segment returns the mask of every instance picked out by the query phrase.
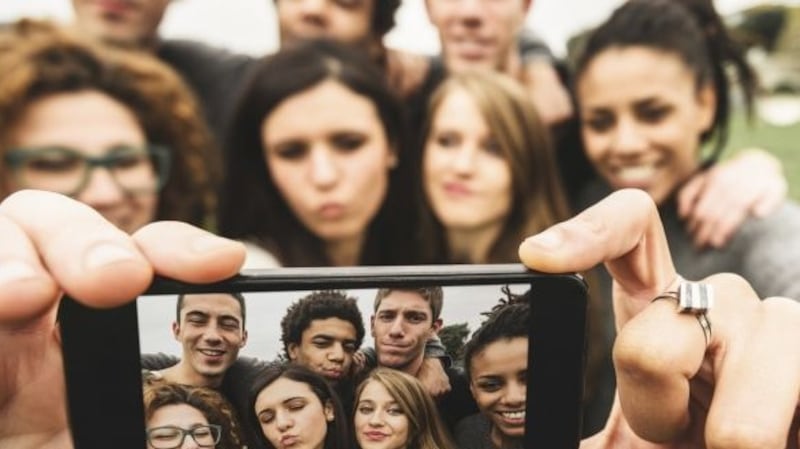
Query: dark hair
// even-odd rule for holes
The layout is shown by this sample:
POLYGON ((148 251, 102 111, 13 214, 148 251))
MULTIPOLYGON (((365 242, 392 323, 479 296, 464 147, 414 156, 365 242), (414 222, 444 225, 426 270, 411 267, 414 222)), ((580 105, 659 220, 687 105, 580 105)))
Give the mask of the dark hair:
POLYGON ((400 5, 401 1, 399 0, 374 0, 374 6, 372 18, 372 25, 371 29, 375 37, 380 40, 395 26, 395 14, 400 5))
POLYGON ((324 266, 332 264, 324 252, 323 242, 299 221, 275 186, 267 168, 262 141, 262 123, 282 101, 328 80, 334 80, 374 103, 389 144, 397 154, 398 164, 390 173, 388 191, 380 209, 370 223, 360 257, 361 265, 381 265, 411 263, 412 245, 408 245, 404 238, 413 223, 413 213, 405 157, 405 128, 402 107, 387 85, 384 76, 362 51, 326 40, 314 40, 298 42, 261 61, 241 99, 232 123, 227 165, 227 174, 220 200, 219 229, 222 235, 232 238, 252 240, 271 251, 284 266, 324 266))
POLYGON ((344 291, 324 290, 310 293, 292 304, 287 310, 281 321, 281 339, 284 349, 284 356, 289 359, 288 345, 293 343, 299 345, 302 340, 302 334, 311 324, 313 320, 332 318, 338 318, 351 323, 356 331, 356 348, 361 346, 365 332, 362 316, 358 308, 356 299, 348 296, 344 291))
POLYGON ((201 412, 210 424, 220 425, 222 427, 220 441, 216 446, 217 449, 239 449, 242 445, 239 423, 231 405, 220 393, 212 389, 200 387, 194 387, 164 382, 155 382, 144 386, 143 390, 145 421, 149 421, 157 410, 165 406, 185 404, 192 407, 201 412))
POLYGON ((337 449, 350 447, 350 439, 348 418, 344 411, 340 400, 331 385, 320 375, 305 367, 296 364, 288 363, 267 366, 257 377, 250 389, 248 419, 254 431, 267 449, 275 449, 263 433, 259 419, 255 411, 256 400, 261 391, 280 378, 285 378, 307 384, 320 401, 323 407, 328 403, 332 406, 334 413, 334 420, 327 423, 327 430, 323 449, 337 449))
POLYGON ((714 8, 711 0, 629 0, 613 12, 611 17, 591 34, 577 62, 576 79, 580 77, 592 60, 601 52, 609 48, 633 46, 647 46, 678 55, 694 73, 698 88, 709 85, 714 88, 716 95, 716 107, 712 127, 701 136, 701 141, 705 143, 713 138, 716 142, 709 161, 712 162, 718 158, 727 141, 730 110, 730 83, 726 71, 728 63, 734 66, 748 112, 752 115, 753 99, 756 89, 756 74, 745 60, 742 50, 730 36, 722 20, 714 8))
POLYGON ((378 289, 374 302, 374 311, 377 311, 383 299, 385 298, 394 291, 403 291, 415 293, 424 299, 430 306, 432 314, 432 321, 439 320, 443 306, 443 291, 441 287, 421 287, 419 288, 384 288, 378 289))
POLYGON ((518 295, 511 293, 508 287, 504 287, 503 292, 506 296, 491 310, 483 314, 488 317, 473 334, 464 347, 464 368, 467 378, 471 380, 471 362, 473 357, 491 343, 503 339, 510 339, 520 337, 528 338, 530 325, 531 291, 518 295))
MULTIPOLYGON (((7 139, 21 114, 34 102, 51 95, 96 90, 116 100, 132 113, 146 135, 148 142, 165 146, 170 150, 170 171, 165 187, 160 191, 156 218, 186 221, 202 225, 215 208, 214 184, 217 152, 194 96, 178 75, 150 54, 103 46, 52 23, 25 19, 3 28, 0 32, 0 64, 3 68, 0 78, 0 153, 4 152, 9 143, 7 139)), ((4 158, 0 157, 0 176, 4 176, 4 158)))
MULTIPOLYGON (((226 294, 230 296, 238 302, 240 307, 242 319, 242 324, 241 322, 242 329, 245 329, 246 313, 246 309, 245 300, 242 294, 238 292, 227 292, 226 294)), ((176 321, 180 324, 180 313, 183 307, 184 299, 187 294, 179 294, 176 304, 176 321)))

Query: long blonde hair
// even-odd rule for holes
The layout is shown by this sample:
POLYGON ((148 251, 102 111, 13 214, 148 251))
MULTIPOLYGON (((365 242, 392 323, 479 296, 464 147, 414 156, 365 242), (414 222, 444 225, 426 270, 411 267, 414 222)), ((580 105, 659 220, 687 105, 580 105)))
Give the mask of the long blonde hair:
MULTIPOLYGON (((509 263, 518 261, 517 248, 524 238, 539 232, 569 216, 567 204, 561 183, 549 130, 541 120, 527 92, 514 80, 502 74, 485 71, 468 71, 450 76, 436 89, 428 105, 427 118, 423 130, 424 142, 428 140, 434 116, 446 97, 455 91, 462 91, 471 97, 480 111, 511 172, 512 182, 512 206, 500 235, 493 244, 485 261, 476 261, 483 263, 509 263)), ((441 253, 436 255, 426 254, 427 258, 435 262, 453 262, 447 249, 440 246, 445 242, 443 227, 433 215, 427 198, 424 202, 422 230, 423 248, 441 253)))
POLYGON ((412 376, 403 372, 387 368, 377 368, 372 371, 358 387, 355 394, 356 414, 359 399, 366 385, 370 382, 377 382, 384 386, 388 392, 397 403, 409 421, 408 440, 405 449, 456 449, 439 415, 438 410, 433 400, 419 380, 412 376))

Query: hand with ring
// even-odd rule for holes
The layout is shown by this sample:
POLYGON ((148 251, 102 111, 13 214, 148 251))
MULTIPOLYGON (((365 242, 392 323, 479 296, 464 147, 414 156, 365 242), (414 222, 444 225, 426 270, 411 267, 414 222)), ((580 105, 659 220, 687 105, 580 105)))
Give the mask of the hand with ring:
POLYGON ((652 299, 678 290, 682 281, 674 267, 656 207, 647 194, 637 190, 620 190, 577 216, 526 240, 520 247, 521 260, 529 267, 546 272, 583 271, 603 262, 614 279, 614 308, 618 335, 614 348, 618 395, 605 429, 582 443, 581 449, 730 448, 800 448, 798 403, 800 399, 800 304, 787 298, 760 298, 743 278, 729 274, 719 274, 698 281, 713 288, 715 299, 713 306, 695 313, 679 313, 675 302, 652 299), (703 312, 710 328, 709 335, 698 317, 703 312))

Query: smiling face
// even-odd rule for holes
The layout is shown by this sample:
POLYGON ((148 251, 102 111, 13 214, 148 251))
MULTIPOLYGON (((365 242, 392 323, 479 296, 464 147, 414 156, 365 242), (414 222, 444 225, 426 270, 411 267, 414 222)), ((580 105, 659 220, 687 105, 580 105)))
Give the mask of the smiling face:
POLYGON ((425 0, 429 18, 439 32, 442 51, 446 67, 451 71, 459 71, 470 68, 482 68, 499 69, 509 60, 511 54, 518 50, 516 42, 521 31, 527 11, 530 5, 530 0, 425 0))
MULTIPOLYGON (((144 131, 131 111, 124 105, 106 94, 96 91, 80 91, 49 95, 31 103, 17 120, 10 134, 9 147, 26 150, 53 147, 67 148, 84 156, 95 157, 106 156, 122 147, 143 149, 148 143, 144 131)), ((132 232, 155 219, 158 197, 155 187, 157 180, 153 166, 145 164, 144 170, 138 170, 143 178, 142 185, 151 184, 152 192, 126 193, 106 168, 96 168, 91 171, 85 187, 74 195, 75 199, 89 205, 118 227, 127 232, 132 232)), ((71 172, 80 172, 78 160, 52 156, 26 164, 19 181, 26 179, 27 183, 17 182, 14 177, 5 177, 4 191, 11 192, 25 188, 35 188, 49 190, 49 185, 59 185, 58 179, 67 177, 72 178, 71 172)))
POLYGON ((426 195, 435 215, 446 229, 470 231, 501 227, 511 209, 512 198, 511 171, 498 144, 493 138, 485 120, 472 97, 460 88, 449 92, 435 111, 430 131, 426 139, 423 162, 423 179, 426 195))
POLYGON ((367 40, 371 34, 371 23, 376 0, 276 0, 276 7, 278 16, 281 40, 283 44, 299 39, 322 38, 328 38, 347 44, 358 44, 367 40))
POLYGON ((229 295, 221 294, 205 294, 185 295, 180 313, 180 323, 173 323, 173 334, 183 347, 182 363, 187 362, 194 373, 205 380, 204 385, 213 385, 219 382, 226 371, 237 359, 239 351, 246 343, 247 333, 243 328, 242 312, 238 301, 229 295))
POLYGON ((158 28, 170 0, 72 0, 76 20, 79 27, 93 36, 107 41, 131 45, 151 44, 156 37, 158 28))
POLYGON ((275 108, 262 124, 262 138, 268 169, 276 187, 300 222, 310 231, 327 244, 334 245, 363 239, 368 226, 379 210, 388 189, 389 171, 396 163, 395 156, 388 142, 376 108, 368 98, 355 93, 336 81, 328 80, 286 99, 275 108))
POLYGON ((300 344, 291 343, 287 346, 290 360, 307 367, 320 374, 330 381, 336 383, 349 373, 351 368, 354 354, 357 348, 357 331, 351 322, 338 318, 332 317, 330 318, 312 320, 309 326, 302 332, 300 344))
POLYGON ((701 134, 711 126, 714 113, 714 92, 710 87, 698 88, 694 75, 682 60, 675 55, 643 47, 634 47, 604 49, 590 62, 578 79, 578 91, 582 122, 582 134, 587 154, 600 175, 615 189, 630 187, 640 188, 647 191, 656 203, 661 203, 698 168, 701 134))
POLYGON ((401 407, 382 384, 374 380, 370 380, 363 388, 357 402, 354 422, 357 441, 361 449, 405 449, 409 436, 409 421, 401 407))
POLYGON ((514 337, 514 338, 497 340, 487 345, 471 357, 470 374, 470 389, 481 411, 492 423, 492 440, 500 447, 502 441, 524 437, 526 403, 528 348, 528 337, 514 337))
POLYGON ((255 412, 258 418, 263 434, 275 448, 280 449, 288 448, 295 449, 322 449, 327 432, 327 423, 334 420, 334 413, 331 404, 322 404, 320 400, 307 384, 282 377, 276 380, 263 389, 258 395, 255 402, 255 412))
POLYGON ((371 320, 372 335, 375 340, 375 346, 379 365, 407 372, 412 375, 416 375, 423 357, 425 344, 438 330, 441 324, 439 320, 434 321, 430 304, 418 293, 414 291, 394 290, 381 300, 371 320))

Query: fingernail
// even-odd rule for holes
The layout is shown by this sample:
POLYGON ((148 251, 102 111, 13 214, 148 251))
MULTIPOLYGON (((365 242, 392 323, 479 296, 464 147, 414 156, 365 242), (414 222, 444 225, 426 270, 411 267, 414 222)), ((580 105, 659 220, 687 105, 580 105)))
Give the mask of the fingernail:
POLYGON ((193 240, 191 247, 195 252, 202 253, 215 250, 231 244, 230 240, 216 236, 212 234, 203 234, 203 235, 193 240))
POLYGON ((9 283, 33 278, 37 277, 37 273, 32 266, 25 262, 17 260, 11 260, 0 263, 0 284, 9 283))
POLYGON ((128 249, 115 244, 107 243, 102 243, 94 246, 87 252, 84 260, 86 268, 91 269, 97 269, 117 262, 136 259, 134 254, 128 249))
POLYGON ((562 240, 560 236, 557 232, 551 230, 547 230, 526 239, 525 244, 531 244, 540 247, 549 249, 558 247, 562 244, 562 240))

